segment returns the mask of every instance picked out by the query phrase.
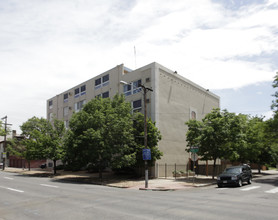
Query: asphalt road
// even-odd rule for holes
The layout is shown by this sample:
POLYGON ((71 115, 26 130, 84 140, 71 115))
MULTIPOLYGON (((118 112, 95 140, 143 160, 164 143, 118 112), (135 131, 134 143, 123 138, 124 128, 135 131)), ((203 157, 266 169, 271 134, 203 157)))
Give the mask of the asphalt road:
POLYGON ((244 185, 243 187, 219 188, 213 186, 174 191, 141 191, 133 189, 124 189, 93 185, 55 182, 48 178, 41 178, 24 176, 13 173, 8 173, 0 171, 0 220, 12 220, 16 219, 23 220, 37 219, 41 220, 48 219, 70 220, 85 219, 199 219, 261 219, 278 219, 278 175, 270 175, 257 179, 250 185, 244 185))

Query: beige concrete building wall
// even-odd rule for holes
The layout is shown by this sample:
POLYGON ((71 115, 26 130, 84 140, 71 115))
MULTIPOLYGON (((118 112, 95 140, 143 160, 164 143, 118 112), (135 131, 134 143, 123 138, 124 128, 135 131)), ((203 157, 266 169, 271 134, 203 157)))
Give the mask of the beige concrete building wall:
POLYGON ((156 63, 157 72, 156 70, 156 77, 158 78, 156 87, 157 109, 156 113, 157 125, 162 135, 162 139, 159 144, 159 148, 164 154, 161 160, 156 161, 161 164, 187 164, 190 155, 185 151, 186 147, 186 137, 187 127, 185 122, 195 117, 199 121, 214 108, 220 107, 220 98, 207 90, 188 80, 178 75, 172 71, 156 63))
POLYGON ((119 79, 120 79, 124 72, 124 65, 119 65, 99 75, 68 90, 47 100, 47 119, 51 120, 51 116, 57 118, 60 120, 68 121, 76 110, 75 108, 77 104, 84 101, 86 103, 97 96, 109 92, 109 97, 113 97, 117 93, 120 91, 119 79), (103 83, 98 87, 95 86, 95 81, 98 79, 102 79, 102 77, 108 75, 109 75, 109 82, 102 86, 103 83), (86 87, 86 91, 82 93, 80 88, 85 85, 86 87), (79 95, 75 95, 75 90, 79 88, 79 95), (64 95, 67 95, 67 100, 64 99, 64 95), (48 103, 52 102, 51 107, 48 103), (63 111, 66 107, 68 110, 63 111))
MULTIPOLYGON (((56 117, 61 120, 64 120, 67 124, 75 109, 75 104, 86 100, 86 103, 97 96, 109 92, 109 97, 111 98, 118 93, 124 93, 124 84, 120 82, 132 83, 141 80, 141 84, 153 89, 153 92, 147 92, 147 111, 148 117, 151 117, 153 121, 156 121, 156 125, 161 132, 162 138, 158 148, 165 154, 160 161, 156 161, 161 164, 188 164, 189 154, 185 151, 186 147, 186 135, 187 129, 185 122, 195 116, 197 120, 201 120, 213 108, 220 107, 220 98, 207 90, 157 63, 152 63, 133 71, 125 68, 123 64, 117 66, 93 78, 70 89, 48 100, 47 101, 47 118, 51 120, 51 116, 56 117), (95 81, 101 79, 109 73, 109 83, 95 87, 95 81), (80 88, 86 84, 86 93, 75 96, 75 89, 80 88), (68 94, 68 98, 65 102, 64 94, 68 94), (52 107, 49 106, 49 102, 52 102, 52 107), (68 107, 68 110, 63 110, 68 107)), ((141 112, 143 113, 144 104, 142 91, 137 93, 126 96, 126 100, 132 103, 141 99, 141 112)))

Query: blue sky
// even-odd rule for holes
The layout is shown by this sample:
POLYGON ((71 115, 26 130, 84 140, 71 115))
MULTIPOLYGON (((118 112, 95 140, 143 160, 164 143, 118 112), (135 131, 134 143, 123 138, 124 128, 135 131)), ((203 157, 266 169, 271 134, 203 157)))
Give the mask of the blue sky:
POLYGON ((243 87, 236 89, 229 89, 213 90, 213 92, 221 97, 221 105, 222 109, 226 109, 230 112, 234 112, 238 113, 247 114, 255 116, 265 116, 266 119, 272 117, 272 111, 270 111, 270 107, 273 99, 272 94, 274 94, 274 90, 272 87, 272 82, 261 82, 263 83, 254 84, 243 87))
POLYGON ((46 117, 46 100, 119 64, 123 63, 131 69, 135 69, 155 61, 159 63, 207 89, 214 92, 221 97, 221 107, 233 112, 271 117, 270 105, 274 91, 271 86, 273 78, 278 70, 278 0, 172 0, 54 0, 0 0, 0 118, 8 115, 8 122, 14 125, 11 129, 18 129, 21 124, 33 116, 46 117), (136 49, 136 63, 134 57, 134 45, 136 49))

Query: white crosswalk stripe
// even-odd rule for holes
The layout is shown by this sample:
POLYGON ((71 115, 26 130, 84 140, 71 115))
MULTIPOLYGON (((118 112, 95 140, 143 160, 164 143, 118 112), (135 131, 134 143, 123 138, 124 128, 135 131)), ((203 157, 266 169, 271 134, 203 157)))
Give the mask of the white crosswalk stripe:
POLYGON ((239 189, 242 191, 247 191, 259 188, 262 186, 250 186, 250 187, 239 189))
MULTIPOLYGON (((259 189, 262 187, 260 186, 248 186, 250 187, 245 186, 247 187, 238 188, 238 190, 247 192, 248 191, 259 189)), ((273 194, 278 193, 278 187, 276 187, 271 189, 270 189, 266 191, 263 190, 265 189, 261 189, 260 191, 264 191, 262 192, 267 193, 273 194)), ((233 189, 235 188, 218 188, 215 190, 219 191, 233 189)))
POLYGON ((272 189, 264 192, 268 193, 278 193, 278 187, 272 189))
POLYGON ((59 188, 58 186, 45 184, 39 184, 42 186, 48 187, 59 188))

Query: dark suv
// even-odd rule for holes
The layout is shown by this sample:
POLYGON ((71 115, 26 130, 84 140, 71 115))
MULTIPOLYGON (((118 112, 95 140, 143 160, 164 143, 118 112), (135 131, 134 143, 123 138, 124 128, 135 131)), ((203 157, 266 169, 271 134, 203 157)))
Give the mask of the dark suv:
POLYGON ((225 185, 233 185, 241 187, 243 182, 248 182, 246 183, 251 184, 252 180, 252 172, 250 167, 251 166, 243 164, 245 165, 236 166, 232 166, 225 169, 223 173, 219 175, 217 179, 217 183, 218 187, 221 187, 225 185))

